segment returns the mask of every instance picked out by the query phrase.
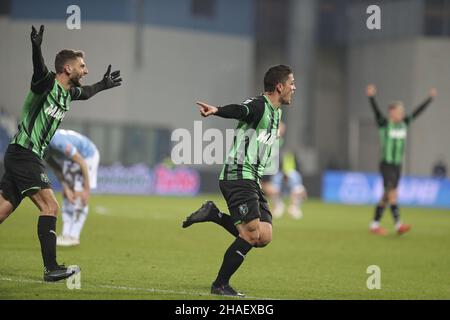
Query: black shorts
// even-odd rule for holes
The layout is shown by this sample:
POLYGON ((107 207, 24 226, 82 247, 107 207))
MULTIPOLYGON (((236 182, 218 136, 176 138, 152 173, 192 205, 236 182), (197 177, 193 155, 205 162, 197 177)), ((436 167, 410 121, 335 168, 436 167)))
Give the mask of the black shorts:
POLYGON ((237 225, 241 223, 248 222, 255 219, 272 224, 272 215, 269 209, 268 203, 258 183, 252 180, 219 180, 219 187, 225 199, 234 224, 237 225))
POLYGON ((401 174, 401 165, 389 164, 385 162, 381 162, 380 165, 380 171, 383 178, 383 181, 385 190, 388 190, 397 189, 401 174))
POLYGON ((4 157, 4 162, 5 172, 0 183, 0 191, 3 197, 11 203, 15 209, 17 208, 24 197, 32 195, 42 189, 51 188, 49 179, 46 173, 44 164, 40 158, 35 153, 16 144, 8 145, 8 147, 4 157))

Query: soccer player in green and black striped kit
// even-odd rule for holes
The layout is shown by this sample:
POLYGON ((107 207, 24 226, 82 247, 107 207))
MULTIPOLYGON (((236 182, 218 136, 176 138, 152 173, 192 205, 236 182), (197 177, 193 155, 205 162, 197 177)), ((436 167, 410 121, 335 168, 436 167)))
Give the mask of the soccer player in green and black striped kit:
POLYGON ((243 296, 230 286, 229 281, 231 277, 241 265, 247 253, 254 247, 263 247, 270 243, 272 238, 272 216, 266 199, 260 185, 260 180, 271 157, 276 150, 272 150, 277 136, 281 118, 281 105, 290 105, 295 89, 293 73, 290 67, 283 65, 277 65, 267 71, 264 78, 264 94, 255 98, 244 101, 242 104, 219 107, 212 106, 202 102, 198 102, 202 116, 207 117, 212 115, 239 120, 232 147, 225 162, 219 178, 219 186, 228 206, 230 215, 221 212, 212 201, 208 201, 199 209, 188 217, 183 223, 184 229, 195 223, 210 221, 219 224, 236 238, 225 253, 222 265, 214 282, 211 287, 211 294, 234 296, 243 296))
POLYGON ((393 216, 397 233, 402 234, 410 230, 410 225, 401 223, 399 209, 397 202, 397 189, 401 173, 401 169, 404 156, 404 152, 406 144, 407 132, 408 127, 417 116, 423 112, 437 94, 436 89, 431 89, 427 99, 409 115, 405 115, 404 107, 402 102, 398 101, 391 103, 388 108, 389 116, 387 118, 381 113, 375 100, 376 90, 375 85, 369 85, 366 90, 366 94, 369 98, 371 106, 373 110, 379 130, 381 145, 381 154, 380 171, 383 178, 384 192, 382 197, 375 210, 374 218, 370 226, 370 231, 375 234, 384 235, 388 232, 380 226, 380 221, 386 206, 389 205, 393 216))
POLYGON ((0 224, 19 206, 24 197, 29 197, 40 211, 37 228, 44 265, 44 281, 56 281, 64 279, 78 271, 79 267, 69 269, 63 265, 59 265, 56 260, 56 222, 59 206, 51 187, 42 159, 45 149, 70 107, 71 100, 86 100, 100 91, 121 85, 120 71, 110 72, 111 65, 101 81, 90 86, 81 86, 81 80, 88 72, 84 59, 84 52, 64 49, 55 56, 55 69, 56 73, 48 71, 41 52, 41 46, 45 26, 41 26, 39 32, 33 26, 31 34, 33 69, 33 73, 30 90, 25 100, 19 125, 18 131, 9 145, 4 157, 5 172, 0 183, 0 224))

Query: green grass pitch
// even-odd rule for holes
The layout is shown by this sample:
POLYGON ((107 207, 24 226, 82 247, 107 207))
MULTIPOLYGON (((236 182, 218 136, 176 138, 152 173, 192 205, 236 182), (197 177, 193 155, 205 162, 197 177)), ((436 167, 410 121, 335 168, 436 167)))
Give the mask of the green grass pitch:
MULTIPOLYGON (((69 290, 64 282, 50 284, 42 282, 42 264, 36 231, 37 211, 29 200, 25 200, 16 212, 0 226, 0 299, 219 299, 209 294, 209 289, 221 263, 224 252, 233 239, 224 229, 212 223, 197 224, 187 229, 181 229, 181 223, 185 216, 195 210, 206 199, 214 200, 222 210, 226 207, 220 196, 205 195, 191 198, 158 197, 92 196, 89 216, 83 232, 80 247, 58 248, 58 261, 81 266, 81 290, 69 290)), ((450 211, 440 210, 401 208, 403 220, 413 225, 412 232, 398 237, 394 232, 390 212, 385 212, 383 224, 391 232, 386 238, 369 234, 368 227, 373 211, 373 207, 326 204, 310 199, 303 206, 304 216, 302 220, 295 221, 286 216, 274 222, 273 242, 266 248, 253 250, 248 254, 245 262, 232 279, 232 286, 253 298, 288 299, 450 299, 450 211), (381 289, 368 290, 366 283, 369 276, 366 271, 371 264, 381 267, 381 289)))

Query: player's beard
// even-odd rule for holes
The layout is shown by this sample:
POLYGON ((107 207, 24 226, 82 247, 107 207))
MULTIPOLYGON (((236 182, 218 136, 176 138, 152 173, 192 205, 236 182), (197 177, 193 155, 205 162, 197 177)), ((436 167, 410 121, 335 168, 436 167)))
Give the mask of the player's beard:
POLYGON ((291 100, 292 98, 290 94, 289 96, 285 97, 281 97, 280 101, 282 105, 287 105, 291 104, 291 100))
POLYGON ((74 74, 74 72, 69 78, 71 87, 80 87, 81 85, 81 80, 82 76, 78 74, 74 74))

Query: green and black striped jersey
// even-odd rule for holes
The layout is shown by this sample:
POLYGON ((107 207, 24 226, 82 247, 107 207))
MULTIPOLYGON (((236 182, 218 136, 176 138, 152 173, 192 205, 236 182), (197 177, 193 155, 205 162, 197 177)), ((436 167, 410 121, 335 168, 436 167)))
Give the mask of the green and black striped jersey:
POLYGON ((244 101, 241 105, 229 105, 219 109, 219 112, 215 115, 231 118, 235 118, 239 120, 231 149, 228 154, 220 175, 220 180, 253 180, 259 182, 270 159, 272 154, 272 148, 278 137, 277 135, 281 117, 281 109, 273 107, 269 99, 263 95, 255 98, 244 101), (223 110, 236 108, 236 116, 225 116, 223 110))
POLYGON ((32 50, 33 72, 30 91, 26 97, 23 107, 17 133, 12 140, 10 144, 17 144, 37 154, 42 160, 46 147, 64 118, 66 112, 69 111, 71 101, 76 100, 86 100, 93 96, 100 91, 121 85, 120 70, 110 73, 111 67, 110 64, 102 80, 92 85, 84 86, 71 86, 67 91, 56 79, 56 73, 49 72, 45 64, 41 49, 41 44, 43 29, 42 25, 39 35, 32 33, 32 50))
POLYGON ((425 101, 413 112, 405 117, 403 121, 396 123, 388 120, 380 111, 374 97, 370 97, 370 102, 375 115, 379 131, 381 151, 381 161, 388 164, 401 165, 403 161, 408 128, 411 123, 429 104, 433 98, 429 98, 425 101))
POLYGON ((36 80, 34 76, 30 90, 24 102, 22 113, 18 128, 18 131, 12 140, 10 144, 17 144, 33 152, 42 158, 46 147, 64 118, 65 114, 70 108, 70 102, 80 97, 82 90, 78 87, 72 87, 67 91, 56 81, 54 72, 47 72, 43 78, 36 80))
POLYGON ((379 132, 381 147, 381 160, 386 163, 391 164, 399 165, 402 163, 403 159, 406 142, 407 135, 408 121, 404 121, 397 123, 387 121, 385 125, 379 126, 379 132))

